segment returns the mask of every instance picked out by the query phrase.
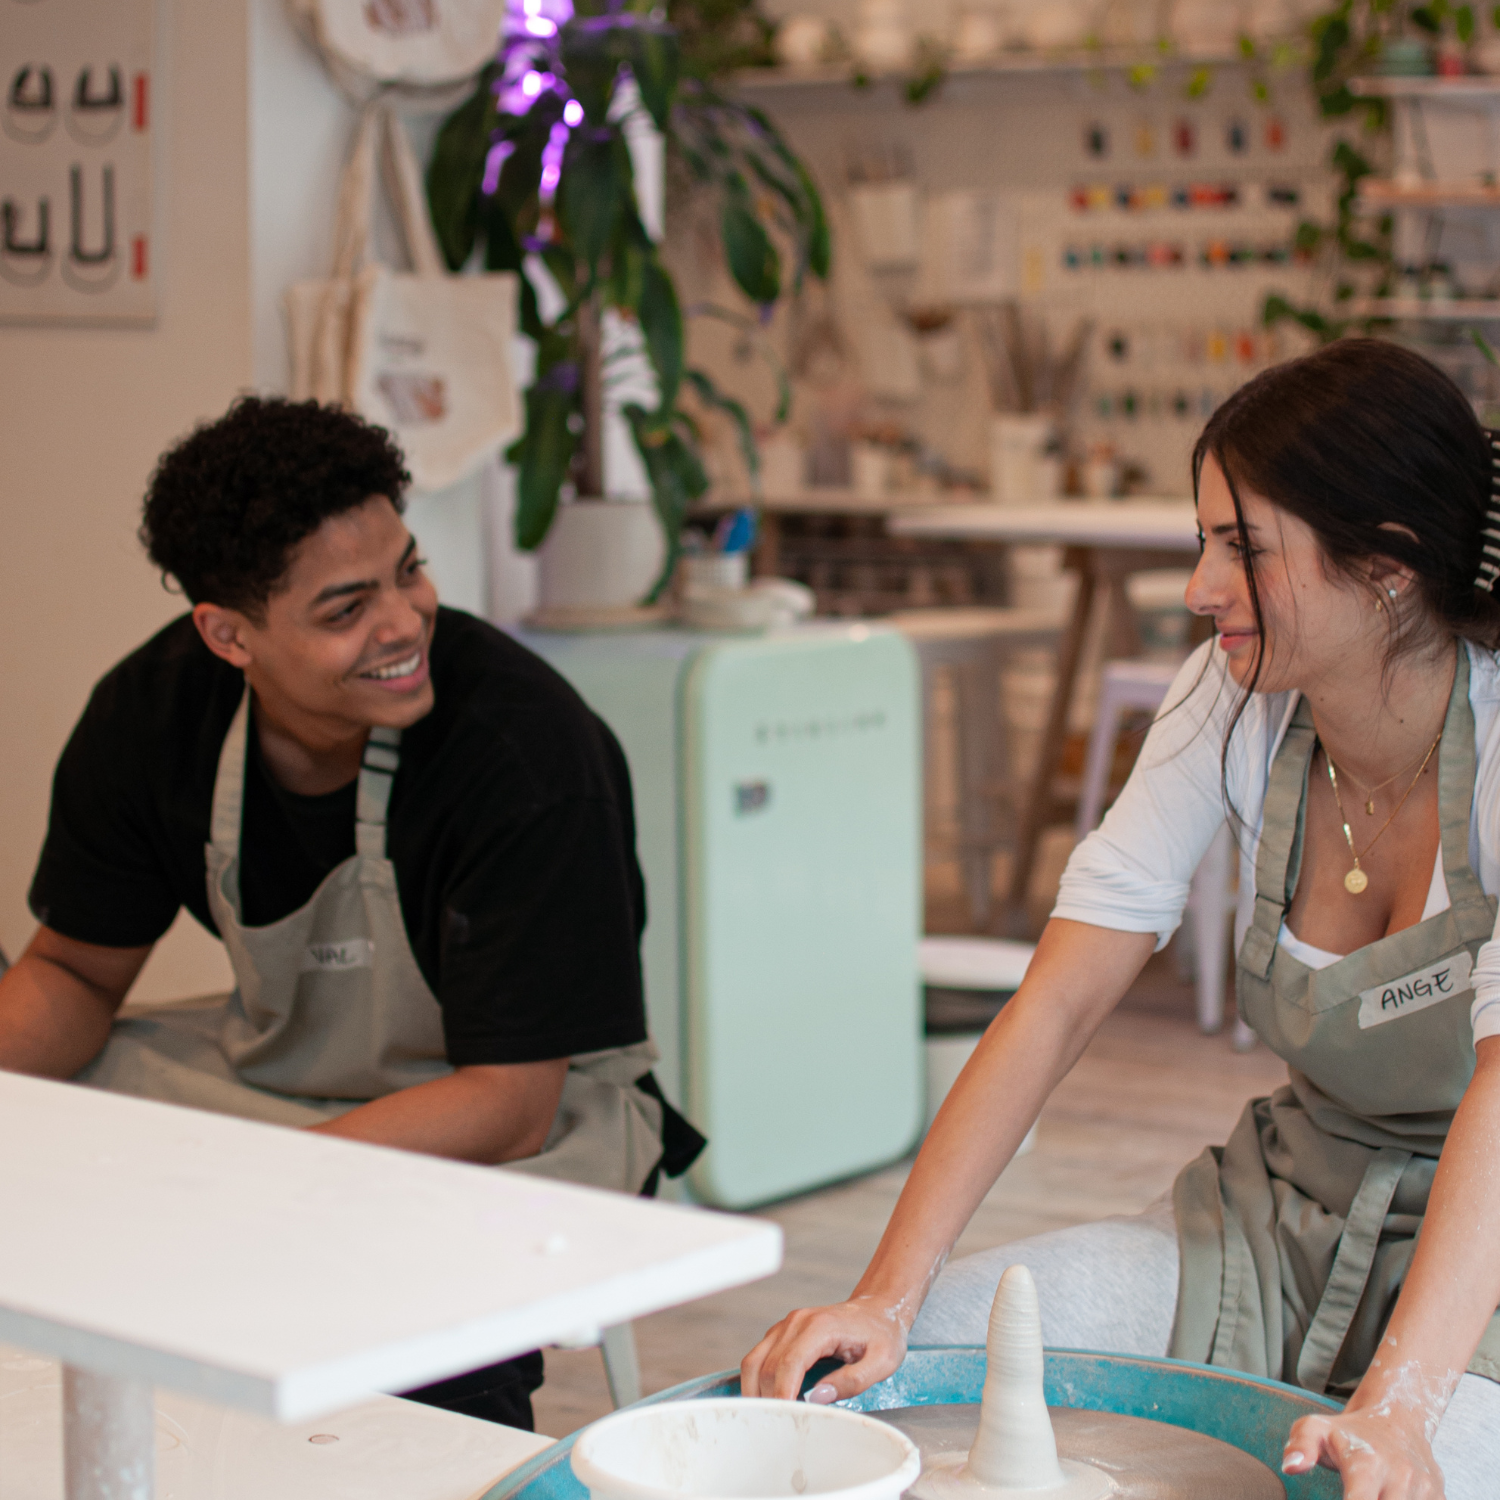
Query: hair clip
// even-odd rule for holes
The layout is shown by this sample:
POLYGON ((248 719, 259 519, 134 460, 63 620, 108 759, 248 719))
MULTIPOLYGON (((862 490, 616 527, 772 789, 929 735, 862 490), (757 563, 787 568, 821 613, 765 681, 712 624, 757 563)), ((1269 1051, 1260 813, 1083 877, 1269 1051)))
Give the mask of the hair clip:
POLYGON ((1480 564, 1473 586, 1494 594, 1496 580, 1500 575, 1500 436, 1492 431, 1487 433, 1492 451, 1490 497, 1486 511, 1480 564))

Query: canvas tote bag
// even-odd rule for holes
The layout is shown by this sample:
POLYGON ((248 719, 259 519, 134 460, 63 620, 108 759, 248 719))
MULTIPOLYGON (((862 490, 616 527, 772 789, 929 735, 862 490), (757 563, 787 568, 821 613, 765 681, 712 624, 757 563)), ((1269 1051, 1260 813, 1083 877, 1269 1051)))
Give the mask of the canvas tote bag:
POLYGON ((337 214, 333 274, 329 279, 295 284, 288 293, 293 398, 340 404, 389 429, 402 448, 418 490, 438 490, 465 478, 520 431, 521 411, 511 365, 518 285, 514 273, 450 275, 445 270, 427 214, 420 170, 401 123, 385 103, 365 106, 341 185, 337 214), (374 259, 370 232, 380 156, 384 157, 388 190, 413 269, 397 272, 374 259))
POLYGON ((506 16, 507 0, 285 0, 294 25, 319 54, 327 71, 345 96, 358 103, 389 89, 434 108, 458 102, 472 87, 474 77, 495 55, 506 16))

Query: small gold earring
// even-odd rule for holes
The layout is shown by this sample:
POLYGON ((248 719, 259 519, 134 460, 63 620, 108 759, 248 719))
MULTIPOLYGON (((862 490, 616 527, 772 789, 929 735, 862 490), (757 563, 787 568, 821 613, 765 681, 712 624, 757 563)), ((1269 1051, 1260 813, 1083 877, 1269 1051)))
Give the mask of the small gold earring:
POLYGON ((1375 608, 1376 612, 1383 612, 1385 607, 1383 601, 1377 600, 1375 603, 1375 608))

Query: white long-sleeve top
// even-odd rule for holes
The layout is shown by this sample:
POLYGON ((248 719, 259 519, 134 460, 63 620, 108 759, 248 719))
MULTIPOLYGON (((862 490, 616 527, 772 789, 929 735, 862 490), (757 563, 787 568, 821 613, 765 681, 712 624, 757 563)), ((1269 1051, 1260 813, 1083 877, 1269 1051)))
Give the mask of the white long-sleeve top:
MULTIPOLYGON (((1212 640, 1193 653, 1178 675, 1124 789, 1100 826, 1075 849, 1064 875, 1053 915, 1118 930, 1157 933, 1159 949, 1180 923, 1194 872, 1225 817, 1224 790, 1242 820, 1239 896, 1235 927, 1236 952, 1249 924, 1254 903, 1255 872, 1270 766, 1292 717, 1298 696, 1295 692, 1252 695, 1233 734, 1223 776, 1220 764, 1225 732, 1240 692, 1212 640)), ((1469 644, 1470 674, 1469 696, 1475 725, 1476 781, 1470 820, 1469 859, 1486 894, 1500 894, 1500 656, 1469 644)), ((1500 1034, 1500 941, 1493 939, 1482 948, 1472 975, 1474 1039, 1500 1034)), ((1283 925, 1281 941, 1313 968, 1339 958, 1297 942, 1283 925)), ((1449 905, 1440 854, 1425 917, 1449 905)))

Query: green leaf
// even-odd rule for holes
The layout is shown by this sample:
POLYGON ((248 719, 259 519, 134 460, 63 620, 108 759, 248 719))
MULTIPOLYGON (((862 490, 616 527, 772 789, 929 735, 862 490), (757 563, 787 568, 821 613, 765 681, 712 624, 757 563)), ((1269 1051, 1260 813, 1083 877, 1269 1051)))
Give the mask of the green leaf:
POLYGON ((743 404, 721 392, 705 371, 690 369, 685 372, 685 377, 705 404, 728 415, 734 422, 741 454, 745 464, 753 492, 759 494, 760 457, 751 420, 743 404))
POLYGON ((1434 6, 1429 5, 1416 7, 1409 13, 1413 23, 1430 34, 1437 35, 1441 29, 1441 20, 1434 6))
POLYGON ((1471 341, 1485 359, 1492 365, 1500 365, 1500 358, 1480 329, 1471 327, 1467 331, 1471 341))
POLYGON ((680 552, 682 530, 690 504, 707 490, 709 482, 701 460, 678 431, 659 413, 652 413, 634 402, 622 407, 651 484, 653 504, 667 540, 667 554, 663 568, 644 601, 653 603, 670 580, 680 552))
POLYGON ((617 130, 602 131, 574 130, 566 148, 556 201, 559 217, 576 253, 593 274, 619 228, 625 197, 631 190, 629 153, 617 130))
POLYGON ((614 18, 577 16, 562 26, 559 36, 559 50, 569 88, 582 107, 588 123, 599 129, 606 125, 624 49, 614 18))
POLYGON ((485 234, 485 269, 491 271, 520 271, 524 256, 517 234, 497 194, 487 197, 480 194, 477 206, 477 219, 485 234))
POLYGON ((763 304, 775 301, 780 291, 780 271, 779 258, 769 235, 751 209, 743 191, 727 195, 721 219, 721 231, 727 260, 734 280, 752 301, 763 304))
POLYGON ((831 241, 829 228, 820 193, 805 166, 798 160, 796 164, 799 179, 808 202, 809 220, 807 231, 807 260, 809 268, 821 280, 826 280, 829 273, 831 258, 831 241))
POLYGON ((1335 148, 1332 157, 1332 163, 1335 168, 1343 173, 1348 183, 1352 186, 1361 178, 1372 173, 1374 169, 1367 159, 1345 141, 1339 141, 1335 148))
POLYGON ((1338 87, 1319 96, 1319 106, 1321 115, 1325 118, 1334 118, 1350 113, 1360 102, 1359 98, 1353 94, 1346 84, 1340 84, 1338 87))
POLYGON ((1337 65, 1339 55, 1350 41, 1351 31, 1347 20, 1339 15, 1324 18, 1325 23, 1314 31, 1317 48, 1312 71, 1314 83, 1322 82, 1332 75, 1337 65))
POLYGON ((1210 88, 1213 80, 1212 68, 1201 66, 1194 69, 1189 76, 1185 90, 1187 98, 1196 99, 1206 96, 1210 88))
POLYGON ((1475 33, 1476 23, 1475 11, 1471 4, 1465 4, 1458 7, 1455 13, 1455 25, 1456 33, 1460 41, 1466 44, 1472 41, 1475 33))
POLYGON ((579 439, 569 428, 569 419, 577 407, 576 392, 560 384, 549 386, 539 382, 525 393, 526 423, 522 439, 509 450, 518 466, 515 538, 518 549, 532 551, 543 541, 555 514, 562 483, 566 477, 579 439))
POLYGON ((658 403, 661 410, 670 410, 675 403, 683 373, 684 353, 683 321, 673 281, 653 256, 643 262, 638 316, 647 351, 658 380, 658 403))
POLYGON ((471 255, 478 230, 477 211, 484 168, 496 120, 491 86, 495 69, 487 66, 473 94, 448 116, 439 130, 425 178, 429 210, 442 254, 450 270, 457 271, 471 255))
POLYGON ((630 64, 643 104, 658 130, 665 133, 669 127, 671 113, 677 90, 680 67, 680 49, 677 34, 671 26, 641 21, 633 29, 630 64))

